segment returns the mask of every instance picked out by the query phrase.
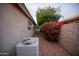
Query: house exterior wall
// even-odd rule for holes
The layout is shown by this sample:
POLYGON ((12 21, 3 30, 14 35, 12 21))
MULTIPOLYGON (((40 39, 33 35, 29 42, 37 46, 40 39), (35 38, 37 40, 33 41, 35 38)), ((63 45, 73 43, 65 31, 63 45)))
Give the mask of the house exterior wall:
POLYGON ((22 40, 23 40, 23 38, 32 36, 34 32, 33 27, 34 27, 33 22, 32 24, 31 28, 32 27, 31 31, 30 29, 29 31, 28 28, 29 24, 28 26, 28 20, 29 20, 23 13, 18 10, 19 9, 14 6, 15 5, 9 4, 0 4, 0 52, 4 53, 8 53, 10 55, 16 55, 16 47, 15 47, 18 42, 22 40))
POLYGON ((61 29, 60 37, 59 41, 60 45, 64 48, 72 55, 79 55, 79 23, 74 22, 70 22, 70 23, 63 25, 61 29))

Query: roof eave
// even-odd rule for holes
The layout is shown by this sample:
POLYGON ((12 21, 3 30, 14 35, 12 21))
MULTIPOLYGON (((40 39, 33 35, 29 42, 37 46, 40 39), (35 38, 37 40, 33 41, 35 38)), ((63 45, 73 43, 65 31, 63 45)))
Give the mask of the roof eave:
POLYGON ((25 3, 18 3, 13 5, 17 5, 15 6, 20 9, 20 12, 21 10, 23 14, 24 13, 28 18, 29 20, 30 18, 30 22, 31 20, 33 24, 36 25, 36 24, 33 18, 24 4, 25 3))

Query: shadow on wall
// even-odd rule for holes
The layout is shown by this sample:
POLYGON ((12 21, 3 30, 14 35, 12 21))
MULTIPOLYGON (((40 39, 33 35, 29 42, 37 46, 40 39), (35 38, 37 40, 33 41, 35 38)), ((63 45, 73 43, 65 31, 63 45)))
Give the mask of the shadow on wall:
POLYGON ((14 4, 0 4, 0 53, 1 51, 0 55, 16 55, 16 47, 15 47, 17 43, 21 40, 23 40, 23 36, 29 37, 27 36, 32 36, 33 32, 33 30, 28 30, 28 23, 27 23, 29 19, 29 18, 25 16, 22 12, 18 10, 19 9, 15 7, 14 4))

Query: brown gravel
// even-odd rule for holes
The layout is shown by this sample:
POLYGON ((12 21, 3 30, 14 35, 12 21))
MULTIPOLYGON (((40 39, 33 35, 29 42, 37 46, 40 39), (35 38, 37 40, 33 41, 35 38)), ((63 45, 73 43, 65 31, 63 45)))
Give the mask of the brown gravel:
POLYGON ((40 51, 40 55, 43 56, 70 56, 70 54, 65 50, 56 42, 51 42, 47 41, 43 34, 41 33, 37 34, 36 34, 33 36, 39 37, 40 45, 39 43, 40 51))

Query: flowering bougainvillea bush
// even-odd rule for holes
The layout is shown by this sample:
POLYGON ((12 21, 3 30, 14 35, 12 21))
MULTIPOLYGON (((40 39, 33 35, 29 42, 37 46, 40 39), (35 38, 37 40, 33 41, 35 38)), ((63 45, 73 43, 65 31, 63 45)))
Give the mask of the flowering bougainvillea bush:
POLYGON ((42 31, 45 35, 48 40, 57 41, 58 39, 58 35, 60 32, 60 30, 61 26, 65 23, 63 22, 56 22, 48 21, 50 22, 46 22, 43 27, 42 30, 42 31))

